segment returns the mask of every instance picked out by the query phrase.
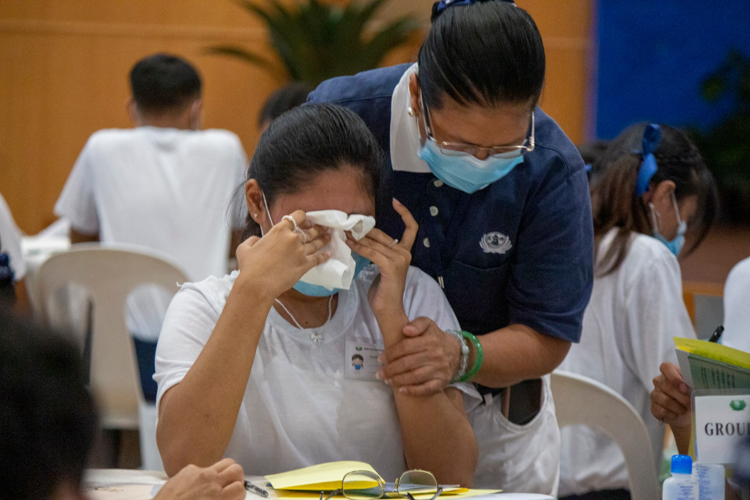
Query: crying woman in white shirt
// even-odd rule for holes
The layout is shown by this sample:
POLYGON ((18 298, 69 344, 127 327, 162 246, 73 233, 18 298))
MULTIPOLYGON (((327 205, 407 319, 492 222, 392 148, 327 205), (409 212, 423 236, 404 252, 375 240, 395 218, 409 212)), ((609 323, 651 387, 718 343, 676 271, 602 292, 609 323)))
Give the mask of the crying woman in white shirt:
MULTIPOLYGON (((418 224, 398 201, 391 202, 406 226, 400 242, 375 229, 361 235, 371 227, 380 183, 382 159, 377 142, 359 117, 347 109, 329 105, 312 105, 294 109, 276 120, 261 138, 249 168, 246 189, 249 237, 237 250, 239 270, 227 276, 184 285, 167 312, 156 355, 159 420, 157 438, 166 471, 171 475, 187 464, 206 465, 228 456, 240 463, 248 475, 264 475, 335 460, 360 460, 369 463, 389 481, 408 468, 432 470, 439 482, 471 485, 477 459, 477 444, 464 407, 478 402, 478 395, 469 384, 456 384, 435 395, 419 397, 405 395, 376 379, 378 352, 403 338, 403 327, 412 319, 426 315, 444 329, 458 329, 458 323, 437 283, 408 263, 418 224), (354 280, 332 290, 300 281, 313 267, 320 271, 332 256, 351 272, 350 250, 357 263, 354 280), (331 229, 312 224, 306 214, 326 210, 341 211, 339 222, 361 222, 345 239, 331 229), (368 259, 374 264, 363 268, 368 259)), ((330 223, 325 216, 315 221, 330 223)))

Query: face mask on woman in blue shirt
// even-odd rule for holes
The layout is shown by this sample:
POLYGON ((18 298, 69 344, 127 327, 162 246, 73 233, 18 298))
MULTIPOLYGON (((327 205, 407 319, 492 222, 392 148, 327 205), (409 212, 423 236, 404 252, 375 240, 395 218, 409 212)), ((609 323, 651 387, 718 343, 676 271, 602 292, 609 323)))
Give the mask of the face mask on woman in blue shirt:
MULTIPOLYGON (((520 145, 482 147, 467 143, 436 140, 434 136, 429 111, 422 100, 422 117, 426 138, 418 154, 429 166, 433 174, 448 185, 454 188, 470 194, 483 189, 506 176, 519 164, 524 161, 524 154, 533 151, 535 143, 534 113, 530 112, 530 133, 526 140, 520 145), (487 155, 483 160, 475 155, 483 153, 487 155)), ((415 114, 412 109, 409 114, 415 114)))

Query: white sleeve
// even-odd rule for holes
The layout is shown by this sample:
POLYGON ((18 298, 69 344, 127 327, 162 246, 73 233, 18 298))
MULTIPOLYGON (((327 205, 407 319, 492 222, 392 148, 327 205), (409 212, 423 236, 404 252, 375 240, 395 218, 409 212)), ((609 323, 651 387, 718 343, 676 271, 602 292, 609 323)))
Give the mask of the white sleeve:
POLYGON ((683 300, 680 268, 676 259, 669 254, 668 258, 655 259, 645 267, 636 279, 633 288, 627 292, 625 304, 627 313, 625 335, 618 335, 617 343, 626 364, 640 380, 649 393, 653 390, 653 378, 659 374, 659 368, 662 362, 667 361, 677 364, 673 337, 695 338, 695 333, 683 300))
POLYGON ((241 142, 238 137, 234 136, 235 145, 232 157, 232 170, 235 180, 234 184, 233 197, 231 203, 232 217, 230 222, 232 230, 239 230, 244 229, 245 225, 246 216, 248 212, 245 197, 245 193, 243 187, 246 179, 246 175, 248 167, 248 160, 241 142))
POLYGON ((460 330, 459 323, 446 297, 436 281, 419 269, 413 266, 408 269, 404 297, 404 308, 410 322, 419 317, 426 317, 434 321, 441 330, 460 330))
POLYGON ((25 276, 26 270, 20 246, 20 233, 13 219, 11 212, 1 194, 0 196, 0 254, 7 252, 10 266, 14 273, 14 281, 21 281, 25 276))
POLYGON ((167 311, 159 338, 155 358, 155 373, 153 377, 158 385, 156 405, 158 406, 162 397, 167 390, 181 382, 196 360, 214 329, 220 314, 212 307, 204 294, 191 284, 185 284, 182 288, 174 297, 167 311))
MULTIPOLYGON (((434 321, 442 331, 453 330, 460 331, 460 325, 448 301, 438 283, 427 274, 415 267, 410 267, 408 271, 404 296, 404 309, 410 321, 420 317, 425 317, 434 321)), ((456 383, 449 386, 459 389, 464 394, 464 402, 467 412, 471 410, 482 402, 482 398, 472 383, 456 383)))
POLYGON ((59 216, 70 220, 72 229, 85 234, 97 234, 99 230, 99 223, 93 186, 94 186, 93 171, 92 166, 95 134, 87 142, 77 160, 68 178, 61 194, 54 208, 54 213, 59 216))
POLYGON ((748 301, 750 297, 750 258, 746 258, 735 266, 730 272, 725 284, 724 293, 724 325, 725 329, 721 341, 724 345, 745 351, 750 353, 750 307, 748 307, 748 301))

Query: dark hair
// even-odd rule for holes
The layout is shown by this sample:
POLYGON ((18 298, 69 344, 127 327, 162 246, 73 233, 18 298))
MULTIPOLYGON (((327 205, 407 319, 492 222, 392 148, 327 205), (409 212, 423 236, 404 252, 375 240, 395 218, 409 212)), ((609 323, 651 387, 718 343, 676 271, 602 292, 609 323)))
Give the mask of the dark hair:
MULTIPOLYGON (((362 185, 377 203, 383 165, 382 152, 374 137, 361 118, 349 109, 329 104, 311 104, 295 108, 276 119, 261 137, 248 169, 248 179, 255 179, 263 190, 268 204, 272 206, 277 196, 294 192, 321 172, 339 170, 345 166, 353 167, 361 173, 362 185)), ((245 237, 261 234, 259 226, 248 213, 245 237)))
POLYGON ((159 114, 181 108, 200 95, 202 86, 200 76, 194 67, 186 61, 173 55, 159 53, 147 57, 137 62, 130 72, 130 81, 133 97, 139 109, 144 112, 159 114))
POLYGON ((352 361, 354 361, 354 359, 358 359, 357 358, 363 361, 364 361, 364 359, 362 355, 358 354, 354 354, 352 357, 352 361))
MULTIPOLYGON (((593 166, 593 176, 590 187, 596 247, 603 236, 613 228, 619 229, 612 246, 597 266, 597 274, 603 276, 615 271, 626 258, 632 232, 652 235, 652 224, 648 208, 641 198, 635 196, 636 183, 643 157, 640 152, 646 123, 640 123, 629 127, 613 140, 605 152, 596 159, 593 166)), ((654 153, 658 169, 649 183, 652 188, 667 179, 675 183, 675 196, 678 201, 693 195, 698 196, 698 211, 689 227, 689 232, 693 234, 692 244, 686 253, 692 252, 706 236, 716 216, 718 205, 716 185, 697 148, 683 131, 667 125, 660 125, 661 139, 654 153)))
POLYGON ((79 349, 64 338, 33 326, 0 307, 0 465, 0 499, 16 500, 49 498, 60 485, 67 482, 74 488, 79 488, 89 451, 96 431, 97 422, 93 399, 84 386, 83 369, 79 349))
POLYGON ((425 102, 429 108, 440 108, 445 94, 461 105, 474 104, 493 106, 502 103, 522 104, 530 101, 535 106, 542 91, 545 75, 545 56, 543 43, 536 24, 528 13, 514 4, 497 1, 490 1, 466 5, 459 5, 446 8, 436 17, 418 55, 419 81, 425 102))
POLYGON ((577 147, 578 150, 585 164, 589 164, 593 166, 597 159, 603 155, 609 146, 610 141, 604 140, 595 140, 583 144, 577 147))
POLYGON ((258 125, 261 126, 268 122, 272 122, 282 114, 305 103, 309 94, 312 90, 310 86, 303 82, 294 82, 283 87, 272 93, 265 102, 259 115, 258 125))

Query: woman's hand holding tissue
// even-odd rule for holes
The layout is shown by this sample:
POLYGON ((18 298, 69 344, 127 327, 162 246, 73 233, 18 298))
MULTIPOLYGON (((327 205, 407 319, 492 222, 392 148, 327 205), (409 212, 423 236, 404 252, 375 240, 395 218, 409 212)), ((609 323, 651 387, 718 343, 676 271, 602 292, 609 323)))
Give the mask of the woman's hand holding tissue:
POLYGON ((293 286, 307 271, 327 261, 330 257, 330 252, 315 253, 330 242, 330 235, 326 229, 312 224, 306 220, 305 212, 298 210, 290 215, 296 223, 297 231, 293 222, 287 219, 280 221, 262 238, 254 236, 241 243, 236 251, 240 273, 237 282, 253 286, 258 293, 267 296, 272 300, 293 286))
POLYGON ((400 241, 392 238, 378 229, 371 230, 365 237, 358 241, 349 237, 346 242, 353 251, 375 263, 380 268, 380 275, 373 284, 369 297, 371 306, 379 322, 387 318, 388 322, 405 320, 404 324, 400 325, 397 330, 381 327, 386 345, 399 340, 402 336, 401 330, 408 321, 404 311, 403 300, 406 278, 411 259, 411 249, 417 234, 418 224, 406 207, 394 199, 393 204, 394 209, 400 214, 405 225, 405 230, 400 241), (390 338, 395 335, 399 337, 390 338))

